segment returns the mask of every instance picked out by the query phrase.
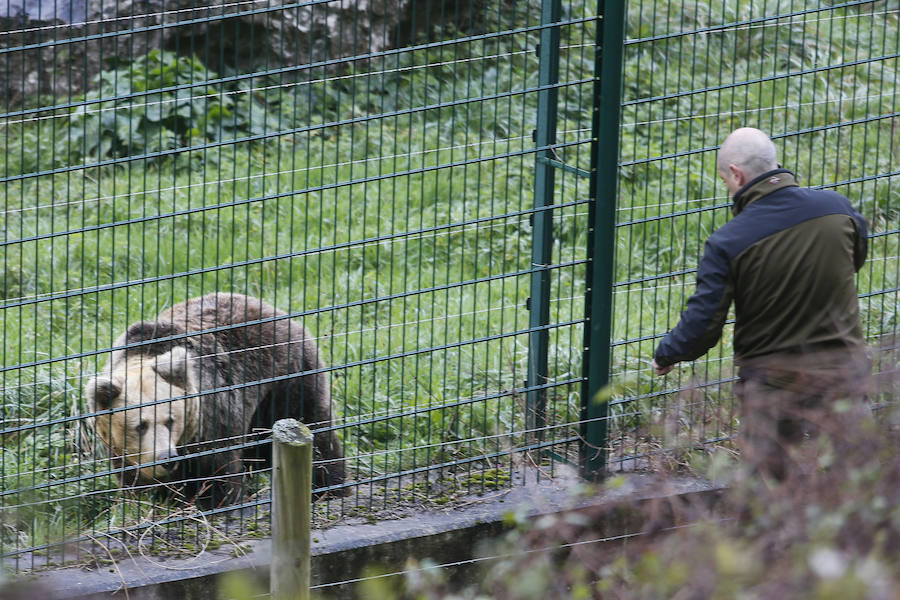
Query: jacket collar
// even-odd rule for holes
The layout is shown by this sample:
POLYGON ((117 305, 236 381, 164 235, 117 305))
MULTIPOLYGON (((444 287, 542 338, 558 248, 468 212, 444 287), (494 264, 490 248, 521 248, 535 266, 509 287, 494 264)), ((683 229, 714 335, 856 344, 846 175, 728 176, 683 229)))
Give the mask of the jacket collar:
POLYGON ((796 178, 788 169, 776 169, 758 176, 741 188, 734 196, 732 210, 735 216, 752 203, 782 188, 798 185, 796 178))

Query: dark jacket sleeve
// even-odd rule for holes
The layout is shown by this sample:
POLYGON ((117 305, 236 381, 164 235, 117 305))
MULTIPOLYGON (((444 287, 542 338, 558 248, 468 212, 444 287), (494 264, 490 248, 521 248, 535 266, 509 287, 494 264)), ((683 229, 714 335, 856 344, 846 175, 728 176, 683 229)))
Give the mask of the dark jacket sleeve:
POLYGON ((727 256, 708 239, 698 270, 696 292, 690 297, 678 324, 668 333, 657 347, 654 358, 657 364, 662 367, 683 361, 693 360, 703 355, 719 340, 734 293, 734 289, 730 272, 730 262, 727 256))
POLYGON ((865 262, 867 257, 868 243, 868 236, 867 225, 864 217, 856 211, 851 208, 851 214, 857 227, 857 238, 854 244, 854 262, 855 270, 859 271, 865 262))

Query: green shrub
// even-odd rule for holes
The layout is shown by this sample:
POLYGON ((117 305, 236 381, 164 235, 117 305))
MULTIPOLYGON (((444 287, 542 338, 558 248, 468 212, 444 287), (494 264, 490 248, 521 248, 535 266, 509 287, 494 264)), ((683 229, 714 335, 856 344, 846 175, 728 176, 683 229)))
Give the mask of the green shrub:
POLYGON ((86 102, 72 109, 67 126, 71 134, 60 141, 59 154, 69 154, 70 160, 98 160, 159 153, 205 143, 235 139, 244 136, 264 133, 267 125, 264 112, 257 105, 258 114, 251 115, 255 104, 246 88, 250 81, 205 84, 218 79, 218 74, 204 66, 197 58, 180 56, 172 52, 153 50, 144 56, 97 74, 91 91, 82 98, 86 102))

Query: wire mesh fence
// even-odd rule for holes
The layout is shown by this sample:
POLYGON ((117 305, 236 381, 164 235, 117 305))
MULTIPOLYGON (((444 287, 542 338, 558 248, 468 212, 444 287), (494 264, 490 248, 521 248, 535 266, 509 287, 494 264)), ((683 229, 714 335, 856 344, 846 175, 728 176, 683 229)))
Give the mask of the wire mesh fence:
MULTIPOLYGON (((693 292, 697 265, 706 237, 731 217, 731 202, 716 175, 715 157, 718 145, 735 127, 758 127, 773 136, 780 162, 799 176, 801 185, 831 189, 847 196, 866 218, 870 229, 869 259, 858 277, 864 333, 877 349, 895 329, 897 291, 896 216, 898 198, 897 124, 898 8, 896 3, 753 2, 749 3, 630 2, 625 43, 617 221, 617 248, 612 369, 622 393, 610 401, 614 416, 610 444, 616 448, 612 461, 626 464, 673 445, 716 444, 735 432, 737 412, 730 385, 736 374, 732 361, 730 318, 721 342, 710 353, 660 382, 646 364, 660 338, 674 325, 688 295, 693 292)), ((875 369, 892 369, 888 361, 875 369)))
POLYGON ((652 378, 648 358, 689 295, 703 239, 730 216, 727 192, 715 179, 714 149, 736 125, 757 126, 773 134, 783 163, 808 183, 846 194, 871 223, 870 259, 858 278, 866 333, 873 342, 893 334, 897 290, 898 8, 895 2, 767 2, 631 1, 625 7, 615 222, 591 224, 591 203, 610 185, 591 186, 599 33, 604 2, 335 2, 188 4, 120 2, 8 6, 0 21, 2 240, 2 366, 0 552, 8 568, 25 570, 77 560, 107 559, 131 545, 153 553, 177 552, 265 533, 268 480, 266 429, 277 416, 299 416, 333 442, 318 449, 317 518, 320 524, 402 506, 437 504, 515 484, 527 465, 549 475, 563 463, 577 463, 586 377, 610 378, 608 464, 618 469, 646 466, 646 457, 675 445, 724 443, 736 428, 729 335, 710 355, 664 380, 652 378), (615 231, 609 373, 584 373, 584 323, 607 316, 586 314, 590 229, 615 231))

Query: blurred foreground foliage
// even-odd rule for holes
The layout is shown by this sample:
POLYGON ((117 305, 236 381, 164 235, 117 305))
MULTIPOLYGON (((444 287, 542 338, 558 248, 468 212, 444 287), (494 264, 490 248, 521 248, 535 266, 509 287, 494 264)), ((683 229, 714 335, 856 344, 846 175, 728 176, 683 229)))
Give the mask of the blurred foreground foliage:
MULTIPOLYGON (((725 451, 687 459, 693 468, 715 478, 728 477, 728 488, 719 502, 687 501, 675 494, 646 508, 638 531, 612 539, 604 530, 611 510, 629 510, 628 505, 544 517, 532 522, 524 521, 484 554, 498 558, 485 560, 477 577, 466 576, 467 584, 453 583, 448 569, 434 568, 426 561, 410 564, 403 587, 392 591, 394 598, 437 599, 493 599, 600 598, 625 599, 694 598, 787 598, 888 600, 900 597, 900 463, 896 455, 900 440, 900 410, 895 403, 876 411, 876 419, 849 428, 840 420, 791 454, 793 468, 781 484, 746 475, 734 454, 725 451)), ((606 485, 617 485, 614 477, 606 485)))

